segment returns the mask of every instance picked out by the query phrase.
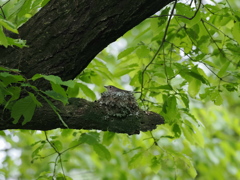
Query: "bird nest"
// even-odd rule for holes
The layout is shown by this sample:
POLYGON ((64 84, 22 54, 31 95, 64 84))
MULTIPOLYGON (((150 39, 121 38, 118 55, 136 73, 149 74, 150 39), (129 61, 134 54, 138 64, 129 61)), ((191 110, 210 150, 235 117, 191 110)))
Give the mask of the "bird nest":
POLYGON ((101 94, 101 98, 98 101, 99 104, 105 108, 106 108, 107 114, 108 112, 107 116, 112 116, 122 118, 131 115, 137 115, 139 111, 139 108, 133 93, 129 92, 105 92, 101 94))

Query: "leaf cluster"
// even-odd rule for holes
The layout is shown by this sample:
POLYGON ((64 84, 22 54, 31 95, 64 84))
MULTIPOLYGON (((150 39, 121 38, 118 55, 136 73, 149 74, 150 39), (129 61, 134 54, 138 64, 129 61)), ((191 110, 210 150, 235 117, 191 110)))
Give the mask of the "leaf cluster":
POLYGON ((22 1, 14 0, 8 0, 7 2, 3 1, 0 1, 0 45, 2 45, 6 47, 11 46, 16 46, 22 48, 22 47, 26 47, 26 41, 21 39, 21 37, 18 38, 20 39, 10 37, 9 34, 13 33, 15 34, 19 34, 18 32, 18 28, 41 9, 41 8, 47 4, 49 0, 20 0, 22 1))
POLYGON ((41 101, 46 101, 52 109, 57 115, 66 128, 67 126, 65 122, 64 122, 59 113, 59 110, 54 106, 52 102, 53 100, 62 102, 65 106, 68 102, 68 98, 73 96, 77 90, 78 92, 80 87, 85 86, 72 80, 66 81, 62 81, 60 77, 55 76, 51 75, 47 75, 35 74, 32 78, 28 79, 23 76, 20 71, 13 69, 9 69, 4 67, 0 67, 0 105, 4 107, 3 111, 7 110, 11 112, 11 116, 14 120, 13 122, 14 124, 18 123, 22 116, 23 118, 22 125, 24 125, 31 120, 37 107, 41 107, 42 105, 41 101), (37 86, 33 85, 36 80, 41 78, 47 80, 51 85, 52 90, 47 90, 43 91, 43 90, 37 88, 37 86))

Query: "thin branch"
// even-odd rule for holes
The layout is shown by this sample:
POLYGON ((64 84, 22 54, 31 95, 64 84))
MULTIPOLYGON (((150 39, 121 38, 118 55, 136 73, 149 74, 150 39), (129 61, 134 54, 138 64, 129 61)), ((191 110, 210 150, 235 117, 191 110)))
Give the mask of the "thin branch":
POLYGON ((194 0, 191 0, 190 5, 189 3, 190 7, 191 7, 193 3, 194 0))
POLYGON ((154 55, 151 60, 145 67, 142 72, 142 76, 141 89, 141 95, 139 99, 142 99, 142 94, 144 86, 144 74, 148 68, 152 63, 155 59, 159 53, 161 49, 162 48, 166 38, 168 30, 171 20, 173 16, 173 13, 177 3, 177 0, 175 0, 175 2, 172 9, 169 19, 167 23, 165 31, 163 36, 162 41, 158 49, 154 55))
POLYGON ((227 3, 233 15, 234 15, 234 13, 233 9, 228 0, 226 0, 227 3))
POLYGON ((220 32, 225 36, 233 41, 237 43, 237 41, 229 36, 219 29, 212 24, 207 21, 203 19, 201 20, 205 22, 203 23, 205 23, 211 26, 216 29, 220 32))
POLYGON ((54 144, 51 143, 48 138, 47 133, 45 130, 44 132, 46 140, 55 151, 57 153, 59 153, 57 149, 54 145, 54 144))
POLYGON ((221 54, 225 57, 226 57, 223 51, 218 45, 213 38, 211 34, 207 28, 204 21, 201 19, 201 21, 205 29, 212 40, 214 44, 215 44, 221 54))
MULTIPOLYGON (((219 79, 219 85, 221 81, 228 83, 233 83, 228 81, 227 81, 223 79, 223 77, 218 76, 210 67, 209 69, 209 65, 204 62, 201 60, 202 61, 197 61, 198 62, 202 64, 214 75, 219 79)), ((177 48, 181 51, 184 52, 184 50, 183 50, 179 47, 172 43, 168 41, 165 41, 177 48)), ((196 62, 196 59, 195 61, 189 54, 186 54, 187 57, 191 60, 195 62, 196 62)), ((226 75, 225 77, 227 77, 226 75)))
POLYGON ((194 17, 195 19, 195 17, 200 9, 202 3, 201 0, 199 2, 199 4, 193 16, 192 17, 188 17, 183 15, 176 14, 172 15, 173 14, 167 15, 153 16, 149 18, 154 18, 158 17, 159 19, 159 17, 174 16, 184 18, 190 20, 192 20, 194 17))
POLYGON ((49 137, 48 139, 47 133, 45 130, 44 132, 46 140, 49 144, 54 150, 58 155, 57 156, 55 160, 54 167, 53 175, 52 179, 54 180, 56 170, 57 166, 57 161, 59 157, 60 160, 60 164, 64 178, 65 179, 66 179, 62 163, 61 156, 62 153, 59 152, 52 142, 50 142, 49 137))

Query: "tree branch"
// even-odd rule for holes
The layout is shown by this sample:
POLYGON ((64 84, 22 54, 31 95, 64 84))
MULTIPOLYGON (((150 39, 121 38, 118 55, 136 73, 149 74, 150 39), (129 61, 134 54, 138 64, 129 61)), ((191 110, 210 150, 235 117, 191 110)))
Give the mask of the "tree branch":
MULTIPOLYGON (((104 0, 76 0, 72 1, 66 0, 52 0, 18 30, 21 38, 27 40, 28 48, 21 49, 14 47, 5 48, 0 46, 0 66, 22 70, 20 74, 30 79, 35 73, 56 75, 65 80, 73 79, 85 68, 97 54, 109 44, 114 41, 139 23, 165 6, 174 0, 156 0, 152 1, 146 0, 124 0, 120 1, 114 0, 110 1, 104 0)), ((139 131, 145 131, 155 129, 156 125, 164 123, 163 118, 158 114, 151 112, 139 111, 139 115, 130 115, 124 118, 111 117, 111 118, 106 117, 107 111, 96 102, 91 102, 81 99, 75 99, 68 105, 64 106, 59 102, 54 102, 60 113, 64 121, 70 128, 77 129, 96 129, 105 131, 108 130, 114 132, 133 134, 139 133, 139 131)), ((66 128, 46 102, 42 107, 37 109, 32 120, 23 126, 19 122, 13 125, 10 112, 3 112, 0 108, 0 130, 9 129, 19 129, 48 130, 58 128, 66 128)), ((36 86, 40 89, 45 89, 50 87, 48 82, 41 81, 36 86)))
MULTIPOLYGON (((146 112, 140 109, 138 115, 134 114, 129 115, 123 118, 109 115, 109 109, 107 109, 98 102, 90 102, 83 99, 71 98, 68 105, 64 106, 61 102, 54 102, 54 104, 59 110, 61 116, 70 129, 94 129, 119 133, 137 134, 141 131, 146 131, 155 129, 157 124, 164 124, 164 119, 159 114, 152 112, 146 112)), ((41 108, 37 108, 31 121, 22 126, 23 118, 17 124, 13 124, 13 119, 8 117, 11 117, 10 112, 1 113, 2 115, 0 121, 0 130, 13 129, 45 130, 44 131, 58 128, 67 129, 62 123, 57 116, 46 102, 40 102, 44 105, 41 108)), ((2 109, 0 111, 3 112, 2 109)))
POLYGON ((162 8, 173 0, 157 0, 153 1, 143 0, 124 0, 120 1, 114 0, 110 1, 86 0, 77 0, 73 1, 65 0, 51 0, 48 4, 19 29, 20 37, 27 40, 28 48, 19 49, 14 47, 10 47, 6 49, 0 46, 0 65, 12 68, 20 69, 26 77, 32 77, 35 73, 50 74, 59 76, 64 80, 73 79, 86 67, 97 54, 109 44, 114 41, 142 21, 162 8))

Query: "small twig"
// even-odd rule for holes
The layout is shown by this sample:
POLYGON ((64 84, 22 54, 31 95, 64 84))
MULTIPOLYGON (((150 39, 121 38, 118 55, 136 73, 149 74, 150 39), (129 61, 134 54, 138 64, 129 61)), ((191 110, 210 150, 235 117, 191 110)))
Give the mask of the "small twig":
POLYGON ((65 179, 66 179, 62 163, 61 156, 62 153, 58 151, 56 147, 55 147, 53 143, 52 144, 48 138, 47 133, 45 130, 44 132, 46 140, 49 144, 54 150, 58 155, 57 156, 55 160, 54 167, 53 175, 52 179, 54 180, 56 170, 57 166, 57 162, 58 158, 60 159, 60 163, 64 178, 65 179))
MULTIPOLYGON (((190 20, 192 20, 194 17, 195 19, 195 17, 197 14, 200 8, 202 3, 201 0, 199 2, 199 4, 193 16, 192 17, 188 17, 183 15, 175 14, 173 16, 184 18, 190 20)), ((172 14, 168 15, 153 16, 149 18, 154 18, 159 17, 157 18, 161 17, 172 16, 172 14)))
MULTIPOLYGON (((155 59, 159 53, 161 49, 162 48, 164 43, 166 39, 166 37, 168 30, 173 14, 175 8, 177 3, 177 0, 175 0, 175 2, 171 11, 171 13, 168 21, 166 27, 162 40, 162 41, 158 49, 154 55, 151 60, 145 67, 142 72, 142 76, 141 89, 141 93, 142 91, 143 93, 144 83, 144 74, 145 72, 155 59)), ((142 99, 142 92, 141 94, 139 99, 141 100, 142 99)))
POLYGON ((221 54, 225 57, 226 57, 226 56, 222 50, 218 45, 214 39, 213 38, 211 34, 207 28, 203 19, 201 19, 201 21, 205 29, 212 40, 213 42, 216 46, 221 54))
POLYGON ((220 32, 225 36, 233 41, 237 43, 237 41, 229 36, 219 29, 212 24, 207 21, 203 19, 202 20, 203 22, 211 26, 216 29, 220 32))
POLYGON ((232 13, 233 15, 234 13, 233 9, 228 0, 226 0, 227 3, 232 13))

